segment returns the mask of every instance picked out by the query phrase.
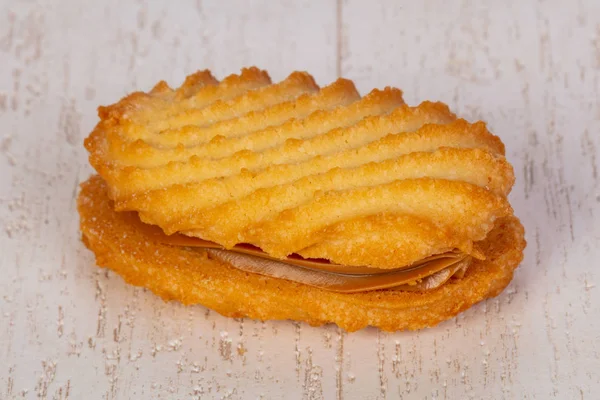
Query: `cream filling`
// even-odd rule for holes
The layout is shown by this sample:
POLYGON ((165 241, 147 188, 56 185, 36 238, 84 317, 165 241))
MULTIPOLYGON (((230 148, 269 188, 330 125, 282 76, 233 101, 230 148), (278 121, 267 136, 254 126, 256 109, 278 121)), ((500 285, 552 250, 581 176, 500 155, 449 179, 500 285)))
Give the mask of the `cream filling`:
POLYGON ((471 261, 471 257, 467 255, 456 257, 453 252, 451 257, 439 257, 430 261, 408 268, 396 270, 390 270, 386 273, 364 274, 351 274, 320 271, 252 255, 242 254, 232 251, 217 249, 205 249, 211 257, 241 270, 262 275, 296 282, 330 291, 344 293, 353 293, 384 289, 390 289, 404 291, 422 291, 435 289, 448 281, 451 277, 467 268, 471 261))
POLYGON ((218 244, 193 237, 177 234, 168 236, 158 227, 145 224, 132 214, 130 219, 133 224, 148 237, 167 245, 203 249, 213 258, 221 261, 241 270, 275 278, 284 279, 334 292, 351 293, 385 289, 404 291, 423 291, 438 288, 454 276, 461 278, 472 260, 471 256, 456 250, 430 256, 412 264, 393 269, 386 269, 361 266, 346 266, 319 259, 305 259, 297 255, 293 255, 283 260, 272 257, 257 247, 241 244, 227 250, 218 244))

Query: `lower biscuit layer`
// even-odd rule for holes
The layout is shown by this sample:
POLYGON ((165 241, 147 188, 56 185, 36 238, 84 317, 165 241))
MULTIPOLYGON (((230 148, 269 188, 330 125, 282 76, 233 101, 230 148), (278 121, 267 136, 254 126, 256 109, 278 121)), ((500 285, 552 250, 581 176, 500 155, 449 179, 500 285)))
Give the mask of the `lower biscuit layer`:
POLYGON ((314 326, 331 322, 350 332, 371 325, 386 331, 411 330, 432 326, 452 317, 483 299, 498 295, 511 281, 514 270, 522 260, 525 244, 523 227, 515 216, 498 219, 495 227, 480 245, 486 257, 485 261, 474 260, 462 279, 452 280, 437 289, 422 293, 385 290, 348 294, 331 292, 286 280, 245 272, 209 257, 207 252, 162 244, 138 231, 123 218, 124 214, 115 212, 107 195, 106 185, 100 177, 95 176, 83 183, 78 202, 84 244, 95 253, 97 265, 111 269, 123 277, 130 284, 147 288, 165 300, 177 300, 184 304, 201 304, 229 317, 246 317, 262 320, 279 320, 288 319, 304 321, 314 326))

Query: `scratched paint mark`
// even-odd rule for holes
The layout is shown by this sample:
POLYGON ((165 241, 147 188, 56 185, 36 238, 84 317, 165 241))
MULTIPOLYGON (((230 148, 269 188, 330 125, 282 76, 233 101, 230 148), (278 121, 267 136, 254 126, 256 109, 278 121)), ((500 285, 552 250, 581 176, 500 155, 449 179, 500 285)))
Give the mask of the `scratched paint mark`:
POLYGON ((113 330, 113 342, 118 343, 122 340, 121 337, 122 320, 122 316, 120 315, 119 314, 117 324, 113 330))
POLYGON ((394 376, 398 379, 401 377, 401 366, 403 365, 402 354, 402 349, 401 344, 400 342, 396 340, 395 342, 394 351, 394 355, 392 356, 391 363, 391 369, 394 376))
POLYGON ((9 213, 6 219, 2 220, 0 215, 0 222, 4 222, 4 229, 8 238, 15 238, 23 236, 31 231, 31 214, 30 205, 26 200, 24 192, 8 201, 3 204, 7 209, 9 213))
POLYGON ((595 182, 599 181, 598 180, 598 172, 597 153, 597 149, 592 140, 590 136, 589 130, 586 129, 582 137, 582 154, 588 157, 590 164, 592 172, 592 176, 595 182))
POLYGON ((323 371, 321 367, 313 363, 313 351, 311 347, 306 347, 306 354, 307 354, 304 368, 303 399, 308 400, 319 400, 324 399, 322 383, 323 371))
POLYGON ((48 394, 48 389, 50 385, 55 379, 57 366, 56 362, 51 360, 45 360, 41 362, 42 371, 38 378, 35 388, 36 393, 38 398, 45 399, 48 394))
POLYGON ((19 110, 20 98, 21 79, 22 72, 20 68, 16 68, 12 70, 13 84, 13 93, 10 104, 11 109, 13 112, 19 110))
POLYGON ((107 307, 106 306, 106 294, 103 286, 100 281, 100 275, 101 271, 97 271, 95 285, 96 283, 96 292, 95 299, 100 301, 97 317, 97 321, 96 338, 102 338, 105 336, 106 322, 107 307))
POLYGON ((0 151, 4 153, 8 151, 9 151, 11 145, 13 141, 13 139, 12 135, 5 135, 0 142, 0 151))
POLYGON ((574 229, 573 222, 573 214, 570 195, 570 189, 565 189, 564 194, 566 199, 566 203, 568 212, 567 214, 569 230, 571 241, 575 241, 574 229))
POLYGON ((23 60, 24 64, 28 65, 40 59, 42 55, 44 30, 45 25, 44 14, 36 10, 28 14, 22 24, 19 28, 22 30, 19 34, 19 39, 16 43, 14 54, 17 58, 23 60))
POLYGON ((385 358, 386 360, 385 351, 385 343, 382 337, 383 335, 381 331, 377 331, 377 360, 379 380, 379 389, 381 398, 386 399, 387 397, 387 376, 385 372, 385 358))
POLYGON ((244 317, 239 319, 239 324, 238 339, 236 347, 236 351, 237 355, 241 358, 242 362, 242 365, 245 366, 247 361, 245 355, 248 351, 245 346, 244 325, 245 321, 244 317))
POLYGON ((6 396, 7 398, 11 396, 13 392, 14 384, 14 379, 12 375, 14 370, 14 366, 10 366, 8 370, 8 374, 6 390, 6 396))
POLYGON ((176 352, 180 350, 182 348, 183 344, 183 339, 181 338, 177 338, 179 339, 175 339, 168 341, 167 346, 168 351, 176 352))
POLYGON ((525 159, 523 163, 523 176, 525 177, 524 182, 525 186, 524 187, 525 199, 529 198, 531 190, 534 186, 534 165, 533 161, 528 153, 525 153, 525 159))
POLYGON ((600 22, 596 27, 596 33, 595 37, 592 41, 592 45, 594 50, 595 64, 596 68, 600 68, 600 22))
POLYGON ((331 349, 332 345, 332 335, 330 331, 329 330, 325 330, 322 332, 323 340, 323 344, 325 348, 330 349, 331 349))
POLYGON ((343 62, 344 54, 343 54, 345 46, 344 47, 345 34, 344 36, 343 14, 343 10, 344 0, 336 0, 336 74, 338 78, 343 76, 343 62))
POLYGON ((58 306, 58 315, 57 330, 57 334, 59 338, 63 336, 64 330, 64 311, 62 306, 58 306))
POLYGON ((343 374, 344 354, 344 338, 345 334, 343 330, 338 327, 337 330, 337 335, 336 342, 337 342, 335 359, 336 381, 336 400, 343 400, 344 384, 343 374))
POLYGON ((233 356, 232 347, 232 340, 229 336, 229 333, 226 331, 221 331, 220 334, 219 345, 218 347, 221 358, 226 361, 232 361, 232 354, 233 356))
POLYGON ((6 53, 10 52, 12 48, 13 44, 15 40, 16 20, 17 18, 15 12, 9 11, 5 14, 8 20, 6 24, 4 25, 6 29, 6 33, 0 36, 0 49, 6 53))
POLYGON ((74 101, 70 100, 63 103, 60 116, 59 129, 64 133, 67 143, 73 146, 77 146, 81 145, 80 140, 80 133, 81 115, 77 112, 74 101))
POLYGON ((294 328, 294 346, 295 362, 296 360, 295 367, 296 373, 298 381, 300 378, 301 369, 302 355, 300 349, 300 340, 301 326, 299 322, 293 322, 294 328))
MULTIPOLYGON (((0 153, 4 155, 8 162, 12 167, 17 165, 16 157, 12 153, 10 148, 13 141, 13 135, 5 135, 0 142, 0 153)), ((2 109, 1 102, 2 100, 0 96, 0 110, 2 109)))

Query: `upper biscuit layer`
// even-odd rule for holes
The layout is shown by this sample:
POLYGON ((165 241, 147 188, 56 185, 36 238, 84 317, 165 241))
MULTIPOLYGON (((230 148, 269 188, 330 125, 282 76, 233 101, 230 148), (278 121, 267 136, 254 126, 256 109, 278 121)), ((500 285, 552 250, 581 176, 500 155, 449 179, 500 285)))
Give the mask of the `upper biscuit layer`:
POLYGON ((370 265, 388 269, 455 248, 471 253, 474 242, 485 239, 497 219, 513 214, 506 197, 514 184, 513 168, 504 157, 504 144, 480 122, 472 123, 457 118, 445 104, 426 102, 412 108, 403 103, 401 90, 390 88, 376 90, 361 98, 351 81, 341 79, 321 89, 309 74, 296 71, 280 83, 272 83, 267 72, 251 67, 218 82, 207 70, 190 75, 181 87, 173 90, 163 81, 148 93, 135 92, 113 105, 99 108, 100 121, 85 142, 93 166, 106 181, 116 209, 138 211, 145 222, 159 225, 166 233, 182 232, 231 247, 237 243, 251 243, 280 258, 293 253, 350 265, 370 265))

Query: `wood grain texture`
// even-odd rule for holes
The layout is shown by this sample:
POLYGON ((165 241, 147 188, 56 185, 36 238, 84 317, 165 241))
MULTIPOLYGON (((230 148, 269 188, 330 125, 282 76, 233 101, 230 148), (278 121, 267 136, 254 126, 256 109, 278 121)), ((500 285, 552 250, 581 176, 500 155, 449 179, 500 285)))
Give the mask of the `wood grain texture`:
POLYGON ((0 10, 0 399, 266 398, 315 399, 393 399, 397 398, 460 399, 596 399, 600 386, 600 294, 598 264, 600 249, 600 1, 580 0, 567 7, 563 1, 377 1, 223 2, 183 1, 176 5, 155 1, 2 1, 0 10), (147 89, 161 78, 175 85, 195 69, 212 68, 219 77, 252 63, 268 69, 276 80, 297 69, 307 69, 324 85, 340 74, 355 80, 363 94, 370 88, 392 85, 402 88, 409 103, 438 98, 471 120, 482 119, 504 140, 518 178, 511 200, 525 225, 529 244, 523 264, 505 292, 430 330, 390 334, 369 328, 349 335, 332 326, 316 328, 292 322, 266 322, 226 319, 206 309, 162 302, 146 291, 126 285, 117 275, 94 267, 93 256, 80 244, 75 199, 79 182, 92 173, 81 142, 96 122, 95 106, 113 102, 130 90, 147 89))

